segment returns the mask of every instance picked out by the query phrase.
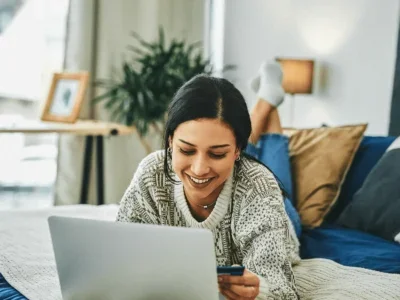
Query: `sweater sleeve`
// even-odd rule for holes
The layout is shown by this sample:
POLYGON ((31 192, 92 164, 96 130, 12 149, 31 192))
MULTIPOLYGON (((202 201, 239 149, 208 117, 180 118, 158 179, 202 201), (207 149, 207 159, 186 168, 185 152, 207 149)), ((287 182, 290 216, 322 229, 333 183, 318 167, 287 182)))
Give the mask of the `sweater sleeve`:
POLYGON ((152 171, 145 168, 146 163, 142 162, 139 165, 130 184, 124 194, 120 203, 120 207, 117 216, 116 221, 121 222, 146 223, 149 224, 160 224, 158 209, 152 196, 151 195, 150 186, 152 171))
POLYGON ((253 180, 253 185, 252 189, 245 199, 241 203, 236 224, 236 239, 243 257, 242 263, 250 271, 258 275, 260 282, 260 293, 257 299, 298 299, 292 267, 292 262, 295 262, 297 256, 296 243, 290 234, 288 224, 289 220, 285 212, 281 192, 272 174, 267 174, 267 176, 261 176, 253 180))

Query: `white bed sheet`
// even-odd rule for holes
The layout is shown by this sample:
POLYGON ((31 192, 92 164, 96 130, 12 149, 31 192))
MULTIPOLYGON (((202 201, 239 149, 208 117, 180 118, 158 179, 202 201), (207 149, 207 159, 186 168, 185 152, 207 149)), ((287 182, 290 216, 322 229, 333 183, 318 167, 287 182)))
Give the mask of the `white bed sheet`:
MULTIPOLYGON (((48 216, 55 215, 106 220, 114 220, 118 210, 118 205, 93 206, 87 205, 78 205, 74 206, 65 206, 39 210, 26 210, 4 211, 0 212, 0 272, 10 284, 28 298, 32 300, 54 300, 61 299, 61 293, 56 270, 55 262, 47 220, 48 216)), ((358 268, 346 267, 325 259, 304 260, 298 265, 294 267, 296 282, 301 299, 369 299, 373 300, 400 299, 400 275, 389 274, 358 268)))

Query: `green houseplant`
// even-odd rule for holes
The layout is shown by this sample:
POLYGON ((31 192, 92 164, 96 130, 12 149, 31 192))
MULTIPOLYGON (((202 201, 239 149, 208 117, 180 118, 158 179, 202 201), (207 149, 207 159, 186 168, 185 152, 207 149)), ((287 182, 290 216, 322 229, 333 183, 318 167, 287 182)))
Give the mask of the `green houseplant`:
MULTIPOLYGON (((165 40, 164 30, 160 27, 157 41, 147 42, 135 32, 131 34, 139 43, 139 47, 127 46, 134 54, 130 62, 126 61, 122 63, 120 80, 111 79, 98 81, 94 84, 102 88, 106 91, 93 99, 94 103, 103 102, 105 109, 109 110, 114 121, 130 126, 135 126, 143 144, 148 152, 151 150, 144 138, 151 126, 162 135, 167 108, 175 93, 182 84, 194 76, 201 73, 211 74, 213 70, 208 59, 203 58, 201 43, 188 44, 183 40, 172 39, 168 44, 165 40)), ((228 66, 224 70, 234 67, 228 66)))

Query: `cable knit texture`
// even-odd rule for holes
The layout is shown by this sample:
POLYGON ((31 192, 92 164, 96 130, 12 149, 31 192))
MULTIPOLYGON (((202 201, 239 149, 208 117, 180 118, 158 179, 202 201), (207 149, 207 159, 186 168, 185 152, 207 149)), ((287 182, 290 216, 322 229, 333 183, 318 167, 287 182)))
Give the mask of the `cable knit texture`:
POLYGON ((261 282, 259 299, 298 299, 292 268, 292 264, 299 262, 298 245, 295 235, 289 230, 289 220, 285 212, 281 192, 277 183, 271 172, 262 165, 252 160, 244 158, 236 165, 230 177, 225 183, 214 208, 209 217, 202 222, 198 222, 191 214, 184 195, 183 186, 176 175, 177 185, 170 181, 165 175, 163 168, 164 155, 163 151, 158 151, 145 158, 140 164, 128 189, 123 197, 117 219, 118 221, 148 223, 175 226, 204 228, 212 231, 214 238, 217 265, 224 265, 243 264, 246 268, 260 277, 261 282))

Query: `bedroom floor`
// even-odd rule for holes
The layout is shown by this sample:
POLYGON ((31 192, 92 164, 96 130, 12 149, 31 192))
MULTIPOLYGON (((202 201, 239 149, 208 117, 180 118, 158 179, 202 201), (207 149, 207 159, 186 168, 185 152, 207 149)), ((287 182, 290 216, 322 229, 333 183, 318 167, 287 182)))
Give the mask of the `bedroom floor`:
POLYGON ((10 190, 0 188, 0 210, 17 209, 31 209, 44 208, 49 207, 53 205, 53 189, 34 189, 24 190, 20 189, 10 190))

